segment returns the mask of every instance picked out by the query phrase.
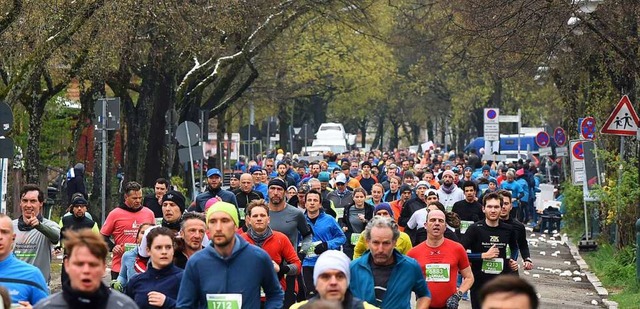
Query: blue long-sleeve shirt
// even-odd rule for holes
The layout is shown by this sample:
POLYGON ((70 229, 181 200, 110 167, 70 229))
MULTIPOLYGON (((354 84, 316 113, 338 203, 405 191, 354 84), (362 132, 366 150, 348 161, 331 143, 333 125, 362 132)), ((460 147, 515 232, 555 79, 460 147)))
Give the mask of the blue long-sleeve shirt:
POLYGON ((167 309, 172 309, 176 307, 176 300, 183 274, 183 270, 177 267, 172 264, 162 269, 154 269, 150 263, 146 271, 132 278, 127 285, 126 294, 133 299, 140 308, 159 308, 154 306, 149 305, 148 297, 148 293, 152 291, 158 292, 164 294, 166 298, 162 308, 167 309))
POLYGON ((502 181, 500 188, 506 190, 510 191, 514 200, 513 203, 513 207, 516 208, 519 206, 518 202, 517 198, 518 199, 523 195, 523 191, 521 186, 515 181, 509 182, 505 180, 506 181, 502 181))
POLYGON ((20 301, 28 301, 32 306, 49 295, 49 290, 42 273, 38 268, 19 259, 18 260, 12 252, 9 256, 0 262, 0 285, 5 287, 9 292, 12 299, 12 303, 17 303, 20 301))
MULTIPOLYGON (((311 227, 313 231, 313 235, 312 242, 326 242, 329 250, 339 250, 342 245, 347 241, 344 233, 334 218, 321 211, 318 217, 314 220, 312 220, 305 214, 306 221, 311 227)), ((318 256, 306 256, 303 261, 302 266, 315 266, 318 256)))

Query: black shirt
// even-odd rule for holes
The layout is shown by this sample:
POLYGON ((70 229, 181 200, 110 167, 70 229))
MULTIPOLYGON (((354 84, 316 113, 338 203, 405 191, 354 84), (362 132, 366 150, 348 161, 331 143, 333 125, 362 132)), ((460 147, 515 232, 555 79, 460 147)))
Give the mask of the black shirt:
POLYGON ((502 274, 511 273, 506 253, 507 245, 513 253, 517 249, 516 236, 512 226, 501 221, 498 222, 498 226, 494 227, 488 226, 484 220, 475 223, 470 226, 462 238, 462 244, 464 248, 471 251, 469 258, 476 281, 478 285, 474 283, 474 287, 481 286, 485 282, 498 275, 485 273, 481 271, 482 264, 482 260, 479 255, 489 250, 494 244, 499 249, 499 253, 498 257, 504 259, 504 265, 502 274))
POLYGON ((150 195, 148 195, 144 197, 143 205, 153 211, 154 215, 155 218, 159 218, 163 217, 162 208, 161 204, 158 201, 158 200, 154 194, 150 195))
POLYGON ((484 219, 485 215, 482 210, 482 205, 477 201, 470 203, 465 199, 457 202, 453 204, 452 212, 456 213, 461 220, 466 221, 471 221, 476 222, 484 219))
POLYGON ((510 219, 502 221, 508 224, 512 227, 516 234, 517 243, 518 249, 523 260, 529 258, 530 258, 530 252, 527 239, 526 238, 526 230, 524 224, 513 218, 508 218, 510 219))

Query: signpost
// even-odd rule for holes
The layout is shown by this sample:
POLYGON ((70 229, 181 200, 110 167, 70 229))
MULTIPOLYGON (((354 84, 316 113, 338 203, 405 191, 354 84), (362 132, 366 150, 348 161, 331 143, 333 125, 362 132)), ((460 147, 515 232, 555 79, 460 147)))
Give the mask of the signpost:
POLYGON ((540 147, 539 150, 539 154, 542 156, 547 156, 552 154, 552 150, 549 146, 551 140, 549 134, 543 131, 541 131, 536 135, 535 140, 536 144, 540 147))
POLYGON ((499 134, 500 136, 499 127, 499 109, 495 108, 484 108, 484 129, 485 149, 485 153, 492 153, 498 151, 499 145, 499 134))
POLYGON ((186 121, 179 125, 176 131, 176 139, 181 146, 187 147, 185 148, 178 149, 178 153, 180 162, 189 162, 189 168, 191 173, 192 185, 192 200, 195 200, 197 193, 195 187, 195 176, 193 164, 196 160, 200 160, 203 156, 202 146, 198 145, 200 138, 200 128, 194 122, 186 121))
POLYGON ((13 126, 13 116, 12 111, 9 105, 2 101, 0 101, 0 213, 6 214, 7 210, 6 206, 8 167, 9 164, 8 159, 13 157, 14 148, 14 144, 12 139, 4 136, 10 132, 13 126))
POLYGON ((571 154, 570 158, 572 177, 572 181, 573 185, 581 185, 585 177, 584 172, 584 154, 582 142, 581 140, 573 140, 569 142, 569 147, 571 150, 571 154))
POLYGON ((107 178, 106 174, 107 166, 107 159, 108 137, 107 131, 116 130, 120 129, 120 97, 114 98, 102 98, 97 100, 94 107, 94 112, 97 117, 97 121, 95 127, 95 131, 100 134, 96 134, 96 141, 101 143, 102 156, 101 169, 102 184, 101 191, 101 222, 105 222, 106 202, 106 188, 107 178))
POLYGON ((561 127, 557 127, 554 131, 554 138, 556 145, 556 155, 562 158, 563 173, 566 179, 567 174, 566 169, 566 158, 568 155, 568 147, 565 146, 567 142, 567 138, 566 131, 561 127))

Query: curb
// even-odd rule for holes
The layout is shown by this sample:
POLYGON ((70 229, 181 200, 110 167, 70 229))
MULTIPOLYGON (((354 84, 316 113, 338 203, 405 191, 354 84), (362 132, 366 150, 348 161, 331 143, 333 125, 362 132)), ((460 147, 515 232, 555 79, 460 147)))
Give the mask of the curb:
POLYGON ((618 309, 618 305, 617 302, 609 300, 604 297, 608 297, 609 293, 603 285, 597 276, 589 270, 589 266, 580 255, 579 250, 571 241, 566 235, 563 235, 562 238, 564 242, 568 245, 571 254, 579 267, 581 272, 584 272, 587 278, 597 291, 598 295, 603 297, 602 301, 605 306, 610 309, 618 309))

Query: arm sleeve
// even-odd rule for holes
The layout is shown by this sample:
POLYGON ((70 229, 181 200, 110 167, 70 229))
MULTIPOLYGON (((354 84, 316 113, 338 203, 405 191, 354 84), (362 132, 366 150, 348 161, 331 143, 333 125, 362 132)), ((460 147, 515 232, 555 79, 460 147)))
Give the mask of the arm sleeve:
MULTIPOLYGON (((515 230, 510 234, 509 243, 508 245, 512 253, 513 254, 518 254, 517 253, 518 247, 517 232, 516 234, 515 230)), ((506 258, 510 258, 512 257, 508 257, 506 258)), ((517 257, 517 255, 516 255, 516 259, 517 257)))
POLYGON ((411 272, 414 276, 414 282, 413 291, 414 291, 416 295, 416 300, 417 298, 426 297, 431 297, 431 294, 428 288, 426 280, 424 279, 422 271, 419 265, 414 261, 413 265, 414 271, 411 272))
MULTIPOLYGON (((262 259, 263 267, 262 267, 264 274, 261 281, 261 286, 265 293, 266 299, 264 305, 264 309, 281 309, 283 306, 284 297, 284 293, 279 282, 271 261, 265 251, 266 258, 262 259)), ((180 288, 182 291, 182 284, 180 288)))
POLYGON ((520 232, 518 233, 518 237, 517 241, 518 245, 518 248, 523 259, 531 258, 530 257, 530 252, 527 239, 526 238, 526 231, 524 227, 525 226, 520 226, 520 232))
POLYGON ((32 291, 33 291, 30 298, 30 304, 34 305, 35 304, 39 302, 39 301, 48 297, 49 295, 49 289, 47 284, 43 276, 39 271, 33 279, 38 284, 37 288, 36 286, 32 287, 32 291))
POLYGON ((300 213, 297 217, 297 228, 299 232, 302 237, 301 244, 303 248, 308 248, 312 242, 313 240, 313 232, 311 228, 308 224, 304 216, 304 214, 300 213))
POLYGON ((55 222, 51 221, 48 223, 42 222, 35 227, 36 231, 37 230, 46 236, 52 244, 55 244, 59 242, 60 238, 60 227, 55 222))
POLYGON ((112 251, 115 246, 115 245, 111 239, 110 236, 103 235, 103 237, 108 246, 110 252, 111 251, 112 251))
POLYGON ((287 275, 296 275, 300 273, 301 267, 301 262, 296 252, 290 242, 286 238, 286 241, 283 241, 283 256, 289 268, 287 275))
POLYGON ((359 237, 354 249, 354 253, 353 258, 354 260, 358 258, 367 250, 367 246, 364 237, 365 239, 364 234, 361 234, 359 237))
POLYGON ((411 216, 411 212, 407 204, 405 203, 400 214, 400 216, 398 220, 398 225, 402 227, 407 227, 407 223, 411 216))
POLYGON ((176 300, 166 295, 165 296, 165 301, 162 307, 162 308, 167 309, 172 309, 176 308, 176 300))
POLYGON ((418 213, 417 211, 413 213, 409 219, 406 224, 406 228, 407 227, 411 229, 416 229, 417 225, 417 221, 416 216, 417 218, 416 214, 418 213))
MULTIPOLYGON (((198 295, 200 288, 198 285, 199 280, 195 275, 195 267, 191 267, 190 268, 188 264, 184 271, 177 297, 176 304, 176 308, 185 308, 183 309, 197 308, 199 302, 198 299, 198 295)), ((274 268, 270 265, 272 270, 274 268)))
POLYGON ((342 230, 336 222, 332 222, 331 233, 332 234, 331 238, 332 239, 327 242, 329 250, 330 249, 338 250, 346 241, 346 237, 342 230))

